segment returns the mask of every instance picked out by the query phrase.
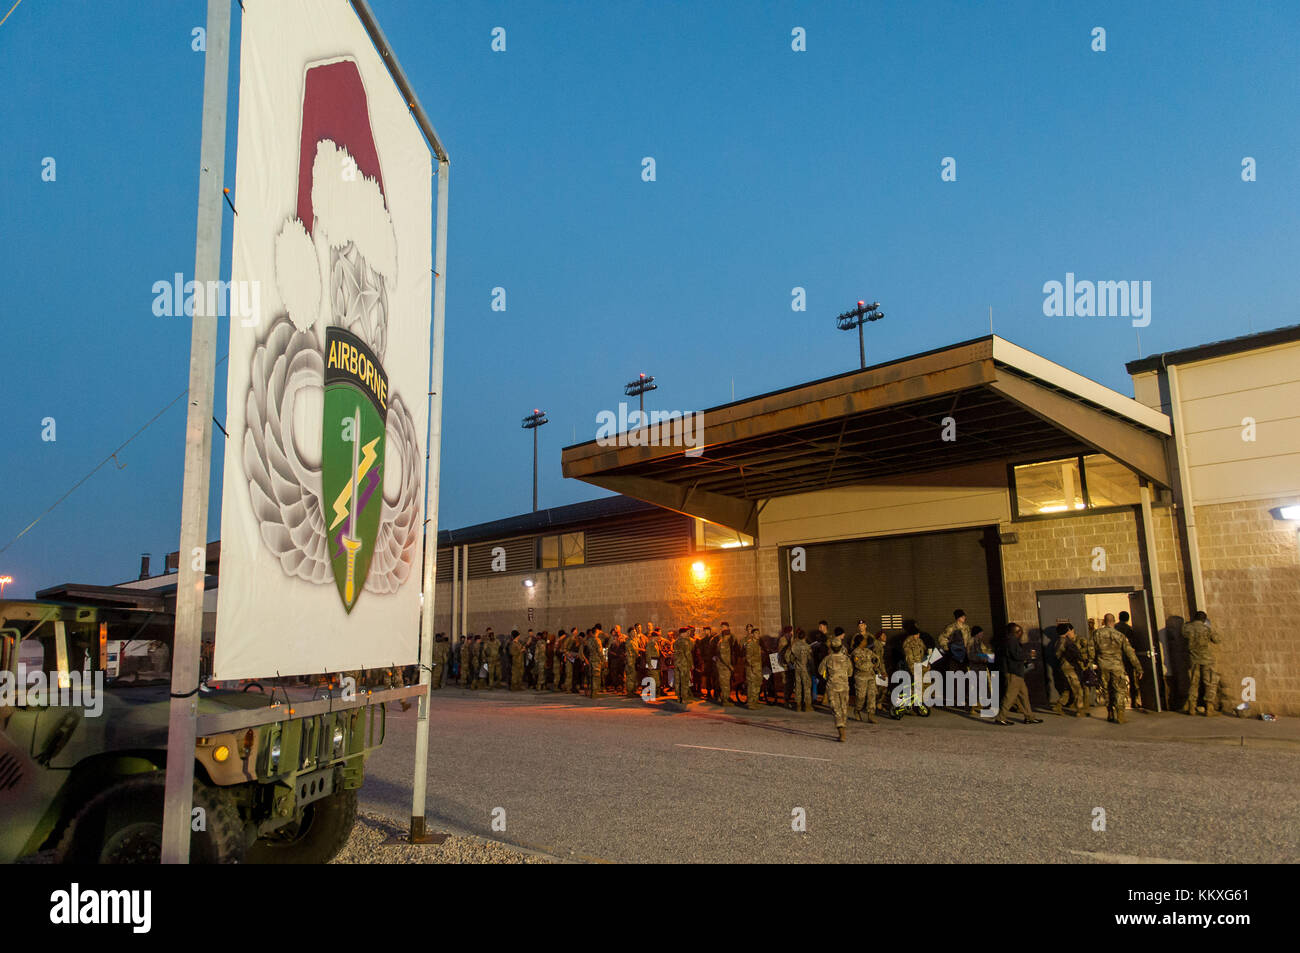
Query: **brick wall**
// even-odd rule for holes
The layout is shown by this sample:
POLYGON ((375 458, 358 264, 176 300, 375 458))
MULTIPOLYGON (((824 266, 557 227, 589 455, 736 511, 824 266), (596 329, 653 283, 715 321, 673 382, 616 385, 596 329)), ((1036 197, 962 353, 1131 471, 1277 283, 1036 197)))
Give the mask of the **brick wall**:
MULTIPOLYGON (((1063 589, 1102 589, 1114 587, 1148 588, 1144 578, 1144 544, 1140 531, 1140 510, 1128 509, 1038 521, 1001 524, 1000 531, 1017 533, 1020 542, 1002 546, 1002 553, 1008 617, 1029 629, 1038 627, 1037 591, 1063 589), (1094 549, 1100 546, 1105 552, 1105 568, 1099 571, 1094 549)), ((1186 616, 1179 537, 1172 512, 1167 508, 1153 509, 1157 550, 1166 615, 1186 616)))
POLYGON ((1283 714, 1300 714, 1300 640, 1296 622, 1297 608, 1300 604, 1300 564, 1295 523, 1275 521, 1269 509, 1294 500, 1289 498, 1205 505, 1196 507, 1197 530, 1206 595, 1206 610, 1214 627, 1222 632, 1226 641, 1220 648, 1220 674, 1233 697, 1240 697, 1242 678, 1255 678, 1260 709, 1283 714))
MULTIPOLYGON (((481 633, 489 624, 497 631, 578 627, 584 629, 599 621, 607 630, 619 623, 625 630, 638 621, 651 621, 661 626, 717 624, 724 619, 740 630, 748 621, 766 628, 779 623, 776 548, 716 550, 680 558, 658 559, 524 573, 506 573, 469 580, 468 631, 481 633), (704 575, 698 578, 692 566, 697 562, 704 563, 704 575), (522 585, 527 577, 536 583, 531 590, 522 585), (534 609, 534 621, 528 622, 527 608, 534 609), (760 595, 759 578, 766 589, 760 595)), ((451 581, 437 584, 435 631, 451 633, 451 581)))

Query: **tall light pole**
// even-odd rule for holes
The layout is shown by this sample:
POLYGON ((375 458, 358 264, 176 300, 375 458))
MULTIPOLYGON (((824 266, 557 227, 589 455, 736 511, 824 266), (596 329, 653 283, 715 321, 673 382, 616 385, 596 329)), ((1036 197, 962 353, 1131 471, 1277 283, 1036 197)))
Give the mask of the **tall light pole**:
POLYGON ((868 305, 864 301, 858 300, 856 308, 840 315, 836 318, 838 328, 842 330, 852 330, 856 328, 859 336, 860 356, 860 367, 865 369, 865 347, 862 327, 866 322, 879 320, 884 317, 884 312, 879 311, 879 302, 874 302, 868 305))
POLYGON ((537 512, 538 506, 538 436, 537 431, 539 427, 549 422, 544 413, 536 408, 532 414, 523 418, 522 427, 533 431, 533 512, 537 512))
POLYGON ((645 421, 644 410, 644 392, 657 389, 654 377, 641 373, 637 379, 625 385, 625 396, 639 396, 640 421, 644 425, 645 421))

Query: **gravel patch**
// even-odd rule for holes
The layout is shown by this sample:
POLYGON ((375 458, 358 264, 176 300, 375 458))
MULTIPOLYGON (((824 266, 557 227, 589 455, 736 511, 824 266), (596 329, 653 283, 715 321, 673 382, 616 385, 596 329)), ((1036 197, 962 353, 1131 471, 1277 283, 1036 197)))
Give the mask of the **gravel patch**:
POLYGON ((384 843, 392 837, 405 837, 407 830, 381 815, 358 811, 355 825, 347 843, 331 863, 336 864, 541 864, 553 862, 544 856, 524 852, 495 841, 470 835, 450 835, 442 844, 414 845, 403 843, 384 843))

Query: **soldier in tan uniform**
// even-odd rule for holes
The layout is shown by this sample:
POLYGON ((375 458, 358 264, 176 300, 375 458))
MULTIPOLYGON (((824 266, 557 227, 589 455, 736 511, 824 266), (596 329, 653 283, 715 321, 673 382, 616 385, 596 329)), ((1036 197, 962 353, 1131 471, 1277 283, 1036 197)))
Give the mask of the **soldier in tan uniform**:
POLYGON ((651 630, 644 640, 644 647, 647 676, 653 681, 653 698, 659 698, 662 690, 663 673, 658 630, 651 630))
POLYGON ((525 646, 518 630, 512 630, 512 638, 508 644, 508 648, 510 655, 510 678, 509 691, 521 691, 523 686, 525 646))
MULTIPOLYGON (((1055 647, 1055 653, 1060 673, 1067 686, 1071 714, 1078 717, 1086 713, 1081 677, 1085 663, 1079 648, 1075 632, 1071 623, 1064 622, 1057 625, 1058 638, 1055 647)), ((1066 696, 1063 692, 1053 704, 1054 711, 1058 714, 1064 714, 1064 701, 1066 696)))
POLYGON ((637 676, 637 665, 638 655, 642 651, 641 636, 641 623, 636 623, 628 634, 626 641, 625 674, 625 694, 630 697, 639 695, 639 688, 637 676))
POLYGON ((851 654, 855 692, 854 707, 855 717, 861 722, 864 709, 868 723, 876 723, 874 715, 877 699, 877 674, 884 675, 883 662, 872 649, 873 642, 868 634, 861 630, 866 628, 865 623, 860 623, 860 630, 855 639, 854 648, 851 654))
POLYGON ((1108 612, 1103 618, 1103 626, 1095 630, 1094 639, 1097 664, 1101 677, 1101 692, 1106 701, 1109 722, 1125 723, 1125 708, 1128 692, 1128 681, 1123 662, 1127 658, 1138 677, 1142 677, 1140 662, 1134 650, 1123 633, 1113 627, 1116 617, 1108 612))
POLYGON ((920 635, 919 629, 912 620, 904 620, 904 630, 907 634, 902 644, 902 652, 911 688, 910 696, 902 707, 906 710, 911 709, 922 715, 929 715, 928 709, 923 703, 924 678, 929 669, 925 661, 929 653, 920 635))
POLYGON ((445 639, 444 634, 439 633, 435 635, 435 641, 432 647, 432 669, 430 677, 430 686, 431 690, 443 687, 449 654, 449 646, 445 639))
POLYGON ((846 726, 849 701, 849 677, 852 671, 853 663, 844 648, 842 639, 843 629, 837 627, 828 644, 829 651, 820 664, 818 674, 826 681, 825 699, 831 709, 838 733, 838 740, 843 743, 846 739, 846 726))
POLYGON ((968 648, 970 640, 970 628, 967 623, 965 609, 957 609, 953 611, 954 622, 948 624, 941 632, 936 641, 936 647, 945 654, 949 652, 949 644, 953 637, 960 638, 963 648, 968 648))
POLYGON ((751 628, 745 636, 742 644, 745 662, 746 709, 757 709, 761 707, 760 697, 762 689, 762 650, 758 628, 751 628))
POLYGON ((681 627, 674 642, 675 689, 678 700, 684 703, 691 701, 691 693, 690 688, 694 642, 687 627, 681 627))
POLYGON ((565 645, 568 637, 564 630, 560 628, 551 643, 552 653, 552 681, 550 691, 561 691, 562 687, 565 668, 565 645))
POLYGON ((500 644, 495 633, 489 626, 482 642, 482 660, 481 665, 487 665, 487 673, 485 677, 486 688, 491 689, 495 688, 500 679, 500 644))
POLYGON ((585 644, 585 657, 587 664, 587 672, 588 678, 587 693, 589 697, 594 698, 602 694, 604 667, 604 647, 600 636, 602 632, 600 625, 596 625, 590 632, 585 644))
POLYGON ((477 689, 477 665, 475 636, 470 635, 462 639, 461 648, 460 671, 460 680, 462 688, 477 689))
POLYGON ((574 687, 575 671, 578 666, 578 650, 582 639, 575 626, 562 641, 564 665, 564 673, 562 690, 567 693, 573 692, 574 687))
POLYGON ((812 710, 812 687, 809 666, 813 653, 801 628, 796 630, 788 652, 790 669, 789 674, 793 682, 794 707, 796 711, 805 712, 812 710))
POLYGON ((722 622, 715 655, 719 700, 722 707, 726 707, 731 701, 732 662, 734 638, 727 622, 722 622))
POLYGON ((1205 712, 1206 717, 1217 715, 1219 677, 1217 670, 1217 646, 1221 641, 1220 636, 1210 627, 1205 611, 1196 611, 1192 621, 1184 625, 1182 632, 1187 642, 1190 663, 1188 700, 1182 711, 1193 716, 1197 709, 1197 699, 1200 688, 1204 686, 1205 712))

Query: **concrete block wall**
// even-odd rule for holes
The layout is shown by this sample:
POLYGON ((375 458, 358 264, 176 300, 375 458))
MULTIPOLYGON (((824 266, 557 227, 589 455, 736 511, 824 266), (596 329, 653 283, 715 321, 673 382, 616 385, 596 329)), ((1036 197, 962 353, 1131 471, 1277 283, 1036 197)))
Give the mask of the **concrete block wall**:
POLYGON ((1287 498, 1200 505, 1196 509, 1197 532, 1206 594, 1206 610, 1214 627, 1222 632, 1225 642, 1220 647, 1220 675, 1232 696, 1240 697, 1243 677, 1255 679, 1260 709, 1281 714, 1300 714, 1300 629, 1297 625, 1297 609, 1300 605, 1300 554, 1295 523, 1274 520, 1270 508, 1295 502, 1287 498))
POLYGON ((1122 510, 1045 520, 1000 524, 1001 534, 1016 533, 1019 542, 1002 546, 1003 570, 1009 620, 1018 622, 1027 630, 1038 628, 1037 592, 1043 590, 1117 587, 1145 588, 1137 518, 1132 510, 1122 510), (1101 571, 1093 567, 1101 564, 1093 550, 1099 547, 1104 550, 1105 568, 1101 571))
MULTIPOLYGON (((1016 532, 1020 542, 1001 547, 1009 618, 1029 629, 1038 628, 1037 592, 1045 590, 1129 588, 1150 590, 1144 574, 1145 543, 1140 532, 1140 511, 1128 509, 1038 521, 1001 524, 1001 533, 1016 532), (1105 570, 1094 569, 1096 547, 1105 549, 1105 570)), ((1171 627, 1179 632, 1182 620, 1190 617, 1184 580, 1182 544, 1175 512, 1168 507, 1155 507, 1153 513, 1157 557, 1166 619, 1154 621, 1158 630, 1171 627)), ((1181 648, 1175 638, 1174 650, 1181 648)))
MULTIPOLYGON (((468 632, 481 633, 489 624, 496 632, 532 629, 586 628, 599 621, 608 631, 616 623, 627 629, 637 621, 655 623, 662 627, 716 625, 724 619, 740 630, 747 622, 765 627, 778 623, 777 550, 749 548, 703 552, 680 558, 647 560, 523 573, 503 573, 469 579, 468 632), (698 561, 705 568, 698 576, 693 567, 698 561), (531 578, 535 584, 530 590, 522 583, 531 578), (533 621, 528 620, 527 610, 533 608, 533 621)), ((435 631, 451 633, 451 581, 437 584, 435 631)))

